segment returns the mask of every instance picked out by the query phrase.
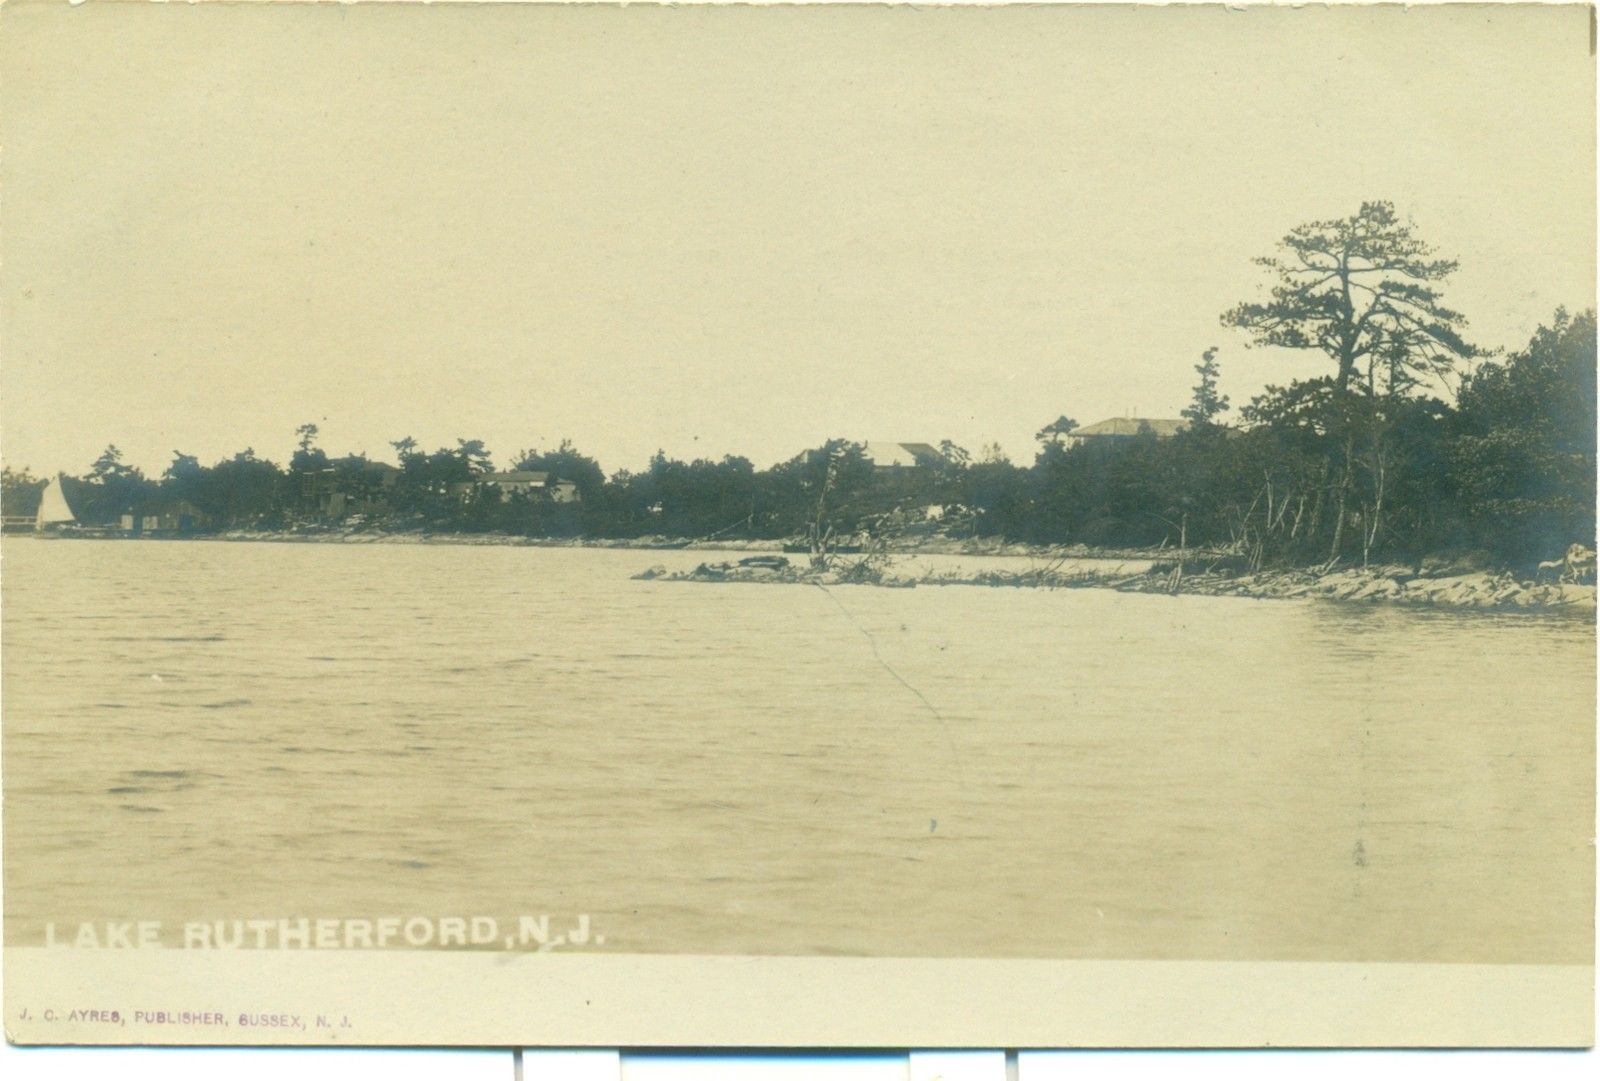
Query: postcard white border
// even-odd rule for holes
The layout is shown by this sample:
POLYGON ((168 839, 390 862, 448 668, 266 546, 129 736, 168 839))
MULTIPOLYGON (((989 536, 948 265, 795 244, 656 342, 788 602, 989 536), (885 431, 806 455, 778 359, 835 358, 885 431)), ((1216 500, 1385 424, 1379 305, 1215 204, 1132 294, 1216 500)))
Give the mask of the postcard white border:
POLYGON ((704 1047, 1406 1047, 1581 1047, 1593 1045, 1593 966, 1283 962, 1107 961, 520 954, 438 951, 277 951, 88 950, 9 947, 5 966, 6 998, 7 1037, 19 1044, 71 1044, 704 1047), (152 1023, 138 1017, 186 1012, 224 1017, 200 1024, 152 1023))

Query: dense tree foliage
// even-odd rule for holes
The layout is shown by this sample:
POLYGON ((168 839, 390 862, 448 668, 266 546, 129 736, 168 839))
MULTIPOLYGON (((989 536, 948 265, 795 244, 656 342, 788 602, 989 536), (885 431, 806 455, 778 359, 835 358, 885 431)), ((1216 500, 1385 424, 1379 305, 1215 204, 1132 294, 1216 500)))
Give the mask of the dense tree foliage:
POLYGON ((1563 310, 1549 327, 1541 327, 1527 347, 1500 363, 1487 363, 1469 378, 1460 395, 1454 438, 1440 452, 1449 487, 1439 495, 1443 505, 1459 508, 1460 528, 1477 544, 1528 553, 1556 551, 1572 540, 1593 538, 1595 509, 1596 324, 1593 310, 1571 319, 1563 310))
POLYGON ((47 478, 36 477, 27 468, 15 469, 5 465, 0 471, 0 512, 6 517, 27 517, 37 514, 43 490, 47 483, 47 478))

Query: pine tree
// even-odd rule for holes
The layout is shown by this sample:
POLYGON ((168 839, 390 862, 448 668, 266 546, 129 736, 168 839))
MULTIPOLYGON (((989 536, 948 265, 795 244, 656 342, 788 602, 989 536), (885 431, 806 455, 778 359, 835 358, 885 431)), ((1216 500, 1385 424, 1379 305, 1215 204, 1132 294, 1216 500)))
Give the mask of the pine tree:
POLYGON ((1218 348, 1212 347, 1204 352, 1202 362, 1194 367, 1201 378, 1193 389, 1193 397, 1190 405, 1181 411, 1181 415, 1197 427, 1216 425, 1217 419, 1229 409, 1229 397, 1218 393, 1219 364, 1216 358, 1218 348))

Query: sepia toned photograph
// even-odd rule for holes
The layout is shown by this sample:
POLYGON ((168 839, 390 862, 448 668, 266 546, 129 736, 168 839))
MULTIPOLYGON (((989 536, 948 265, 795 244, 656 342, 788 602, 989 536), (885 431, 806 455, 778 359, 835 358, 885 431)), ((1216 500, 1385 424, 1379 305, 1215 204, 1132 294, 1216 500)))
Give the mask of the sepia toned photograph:
POLYGON ((1595 76, 1593 8, 1574 4, 1282 7, 13 2, 0 7, 0 548, 5 1030, 13 1043, 667 1046, 1590 1046, 1594 1019, 1596 685, 1595 76))

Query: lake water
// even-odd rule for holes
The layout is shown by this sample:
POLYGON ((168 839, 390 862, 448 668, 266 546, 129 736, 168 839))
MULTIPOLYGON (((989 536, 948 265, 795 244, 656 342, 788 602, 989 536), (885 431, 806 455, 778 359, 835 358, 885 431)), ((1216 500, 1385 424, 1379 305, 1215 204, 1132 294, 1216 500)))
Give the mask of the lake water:
POLYGON ((892 589, 630 581, 648 565, 692 566, 708 553, 494 547, 18 540, 3 547, 6 941, 38 943, 45 921, 550 914, 555 924, 586 913, 605 950, 875 955, 1587 962, 1592 958, 1595 633, 1588 619, 1305 602, 962 587, 892 589))

